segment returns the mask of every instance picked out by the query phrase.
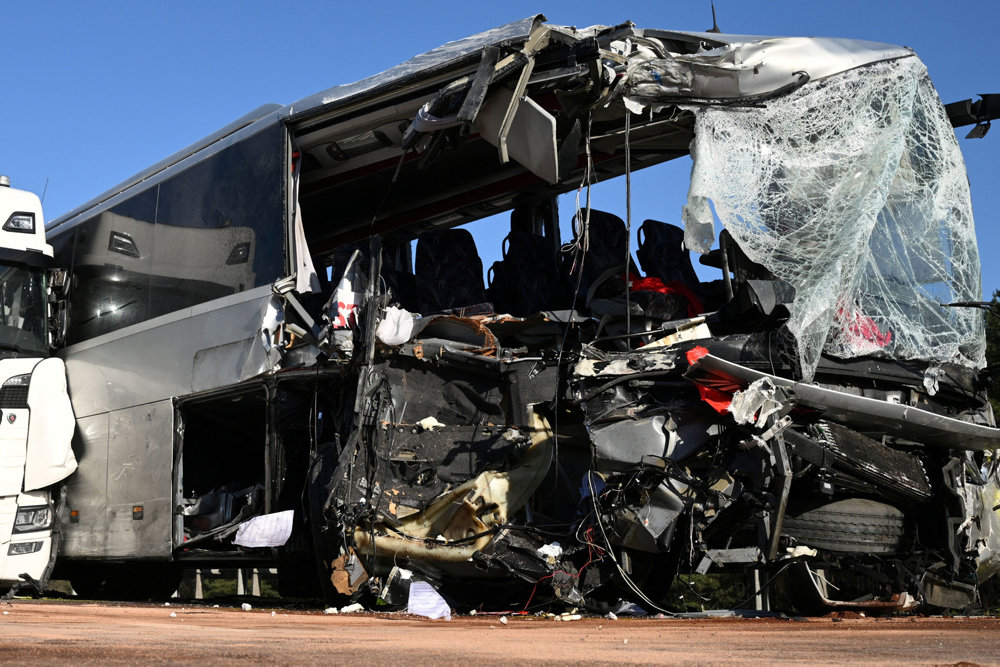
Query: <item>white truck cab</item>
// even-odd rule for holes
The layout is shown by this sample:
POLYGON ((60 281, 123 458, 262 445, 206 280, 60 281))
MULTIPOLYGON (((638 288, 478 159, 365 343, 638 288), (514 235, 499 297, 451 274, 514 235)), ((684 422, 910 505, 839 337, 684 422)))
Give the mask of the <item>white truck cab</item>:
POLYGON ((43 587, 52 569, 58 545, 54 519, 57 485, 78 467, 71 445, 75 420, 67 392, 64 361, 49 356, 47 269, 54 251, 46 242, 40 199, 32 193, 11 188, 9 178, 0 175, 0 592, 26 584, 43 587))

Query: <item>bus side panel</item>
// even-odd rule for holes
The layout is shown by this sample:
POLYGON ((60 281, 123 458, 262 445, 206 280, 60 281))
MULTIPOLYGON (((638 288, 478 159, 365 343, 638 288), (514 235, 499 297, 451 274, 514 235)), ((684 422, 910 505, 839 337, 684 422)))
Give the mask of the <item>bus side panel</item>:
POLYGON ((107 512, 106 507, 109 413, 103 413, 79 418, 73 442, 73 449, 79 465, 75 473, 66 480, 66 499, 65 510, 62 514, 62 555, 69 557, 91 557, 104 555, 107 533, 107 512))
POLYGON ((64 350, 70 393, 75 413, 78 417, 162 401, 198 390, 234 384, 269 370, 274 363, 265 347, 277 325, 277 311, 273 305, 271 288, 264 287, 180 311, 64 350))
POLYGON ((173 458, 173 408, 170 400, 111 412, 107 480, 108 531, 105 555, 135 558, 169 558, 172 546, 171 538, 173 494, 172 470, 173 458))

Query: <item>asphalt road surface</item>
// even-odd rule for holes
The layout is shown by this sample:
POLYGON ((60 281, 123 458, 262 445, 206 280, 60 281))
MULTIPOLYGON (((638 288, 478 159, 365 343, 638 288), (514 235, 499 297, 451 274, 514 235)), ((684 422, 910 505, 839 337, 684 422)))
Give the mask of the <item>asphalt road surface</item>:
POLYGON ((608 664, 637 663, 675 664, 848 663, 877 664, 1000 664, 1000 618, 949 618, 931 617, 863 618, 855 614, 801 620, 753 619, 586 618, 561 622, 538 616, 512 616, 480 615, 433 621, 403 614, 330 614, 283 609, 198 606, 187 603, 142 605, 86 602, 14 600, 0 603, 0 663, 163 663, 180 664, 329 663, 410 665, 564 663, 608 664))

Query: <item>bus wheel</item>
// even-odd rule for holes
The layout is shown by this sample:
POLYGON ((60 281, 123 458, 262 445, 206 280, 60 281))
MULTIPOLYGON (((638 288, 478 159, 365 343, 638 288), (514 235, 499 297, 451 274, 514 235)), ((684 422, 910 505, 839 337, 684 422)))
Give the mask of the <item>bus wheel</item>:
POLYGON ((141 601, 167 599, 177 590, 181 579, 182 569, 174 563, 122 563, 116 564, 94 563, 76 563, 70 572, 70 582, 79 597, 91 599, 141 601))

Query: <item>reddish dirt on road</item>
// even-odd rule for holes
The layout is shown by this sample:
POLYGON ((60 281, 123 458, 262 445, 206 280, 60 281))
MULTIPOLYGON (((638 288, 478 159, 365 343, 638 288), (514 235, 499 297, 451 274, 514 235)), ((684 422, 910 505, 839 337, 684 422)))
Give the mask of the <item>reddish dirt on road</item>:
POLYGON ((754 619, 623 619, 589 618, 565 623, 542 617, 509 616, 505 625, 497 616, 462 616, 449 621, 432 621, 402 614, 325 615, 319 612, 262 609, 216 608, 186 604, 132 605, 17 600, 0 604, 0 662, 149 663, 299 663, 326 662, 384 664, 521 664, 529 662, 607 664, 636 663, 746 663, 1000 664, 1000 618, 820 618, 804 620, 754 619))

